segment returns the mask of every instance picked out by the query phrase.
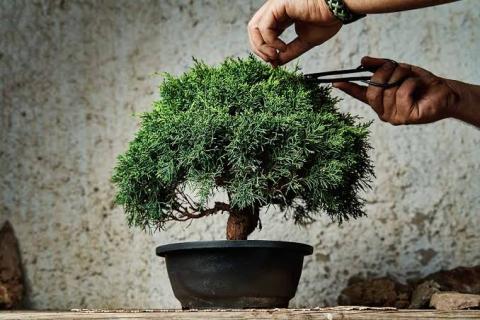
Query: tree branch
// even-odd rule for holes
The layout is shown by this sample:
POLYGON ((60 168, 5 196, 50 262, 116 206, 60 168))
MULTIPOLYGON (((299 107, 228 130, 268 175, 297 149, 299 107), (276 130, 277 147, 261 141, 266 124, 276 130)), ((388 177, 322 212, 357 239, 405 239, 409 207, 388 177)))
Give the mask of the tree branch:
POLYGON ((230 205, 226 203, 222 202, 215 202, 214 206, 212 208, 204 209, 203 210, 193 207, 191 207, 192 210, 199 213, 195 213, 191 212, 188 209, 180 205, 177 209, 176 207, 175 210, 181 214, 180 218, 175 217, 175 218, 180 219, 184 218, 185 217, 188 219, 195 219, 203 217, 214 214, 218 212, 229 212, 230 210, 230 205))

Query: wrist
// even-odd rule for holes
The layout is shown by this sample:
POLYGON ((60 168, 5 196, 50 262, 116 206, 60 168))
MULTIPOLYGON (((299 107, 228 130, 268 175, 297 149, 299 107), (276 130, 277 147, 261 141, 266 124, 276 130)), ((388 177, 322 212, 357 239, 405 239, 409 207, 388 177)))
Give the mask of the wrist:
POLYGON ((365 10, 365 6, 363 2, 364 1, 354 0, 344 0, 345 5, 349 8, 350 11, 354 13, 359 15, 363 15, 369 13, 371 13, 365 10))
POLYGON ((329 25, 340 25, 343 23, 337 18, 329 7, 326 0, 318 0, 318 4, 320 8, 321 17, 321 21, 329 25))
POLYGON ((480 86, 469 84, 454 80, 445 79, 447 85, 451 91, 449 98, 449 102, 448 113, 450 118, 451 117, 480 127, 480 86))
POLYGON ((445 83, 450 91, 448 95, 447 101, 447 105, 446 116, 448 117, 457 118, 461 116, 461 111, 466 103, 465 100, 465 96, 462 92, 462 87, 460 84, 453 80, 448 79, 444 79, 445 83))

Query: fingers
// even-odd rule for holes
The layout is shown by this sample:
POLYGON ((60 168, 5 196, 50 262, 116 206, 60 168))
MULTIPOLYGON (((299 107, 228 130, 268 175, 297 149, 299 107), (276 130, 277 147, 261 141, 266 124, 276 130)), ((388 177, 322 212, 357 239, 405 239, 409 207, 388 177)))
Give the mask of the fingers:
POLYGON ((252 51, 265 61, 274 64, 278 64, 278 52, 284 51, 287 49, 287 45, 278 36, 283 32, 284 28, 290 24, 286 16, 278 17, 274 16, 280 12, 285 12, 285 10, 281 8, 274 8, 271 2, 266 2, 255 14, 250 21, 248 25, 248 31, 250 43, 252 51))
MULTIPOLYGON (((362 61, 362 65, 363 65, 367 68, 378 68, 374 74, 371 79, 372 82, 383 84, 388 83, 394 72, 398 64, 388 60, 365 57, 362 61)), ((382 120, 384 120, 383 116, 384 114, 383 94, 385 90, 384 88, 372 85, 369 85, 366 94, 367 101, 372 107, 382 120)))
POLYGON ((392 60, 390 60, 382 58, 377 58, 366 56, 364 56, 361 60, 361 65, 366 68, 366 69, 371 71, 374 72, 380 67, 387 62, 392 60))
POLYGON ((266 40, 266 43, 276 49, 282 52, 286 51, 287 47, 287 46, 284 41, 283 41, 279 38, 274 39, 266 40))
POLYGON ((364 87, 351 83, 342 82, 333 84, 335 87, 345 92, 358 100, 369 103, 381 119, 394 125, 425 123, 431 122, 446 117, 438 112, 438 106, 445 102, 445 95, 442 90, 440 79, 428 71, 418 67, 402 63, 398 64, 390 60, 367 57, 362 59, 362 65, 366 68, 374 72, 369 87, 364 87), (394 87, 386 88, 373 85, 376 83, 381 84, 385 84, 400 83, 394 87))
POLYGON ((396 101, 399 106, 397 113, 397 120, 401 123, 405 124, 414 123, 418 123, 420 118, 419 109, 416 104, 416 99, 415 97, 416 93, 422 84, 421 79, 417 77, 412 77, 405 80, 398 89, 396 95, 396 101))
POLYGON ((310 1, 269 0, 255 13, 248 25, 248 30, 250 42, 253 51, 264 60, 275 65, 279 65, 287 63, 317 45, 319 45, 331 38, 341 29, 342 23, 333 16, 326 5, 320 5, 324 2, 310 1), (295 24, 295 31, 298 37, 288 44, 281 40, 280 37, 284 30, 293 24, 295 24))
MULTIPOLYGON (((393 60, 382 58, 377 58, 366 56, 361 59, 361 63, 365 68, 374 72, 385 63, 393 60)), ((409 72, 418 77, 422 78, 426 78, 435 77, 432 73, 422 68, 404 63, 400 63, 399 66, 409 70, 409 72)))
POLYGON ((398 64, 391 60, 368 57, 362 58, 362 66, 374 72, 371 81, 379 84, 402 82, 399 86, 388 88, 379 87, 372 84, 366 87, 351 83, 345 82, 334 83, 334 86, 355 98, 370 105, 382 120, 395 125, 414 122, 411 118, 416 116, 415 101, 415 93, 419 86, 419 82, 418 78, 412 70, 413 67, 407 64, 398 64))
POLYGON ((250 35, 250 39, 252 46, 252 50, 260 57, 265 61, 267 62, 274 61, 278 60, 278 55, 277 50, 267 45, 266 44, 258 28, 255 28, 251 30, 250 35))
POLYGON ((262 37, 261 36, 258 32, 258 30, 252 29, 253 30, 249 30, 249 39, 251 48, 254 53, 258 56, 265 61, 269 61, 269 57, 263 53, 258 49, 264 42, 262 37))
MULTIPOLYGON (((395 121, 398 110, 402 108, 396 101, 398 86, 395 86, 390 88, 386 88, 383 92, 383 113, 382 117, 388 121, 392 120, 395 121)), ((401 81, 405 79, 411 75, 410 67, 408 65, 400 64, 395 68, 393 73, 387 83, 396 83, 401 81)))
POLYGON ((276 12, 273 8, 267 7, 262 17, 258 23, 258 28, 266 44, 280 51, 285 51, 287 46, 284 41, 283 41, 278 37, 283 31, 285 27, 289 24, 286 18, 286 14, 282 15, 278 18, 276 16, 276 12))

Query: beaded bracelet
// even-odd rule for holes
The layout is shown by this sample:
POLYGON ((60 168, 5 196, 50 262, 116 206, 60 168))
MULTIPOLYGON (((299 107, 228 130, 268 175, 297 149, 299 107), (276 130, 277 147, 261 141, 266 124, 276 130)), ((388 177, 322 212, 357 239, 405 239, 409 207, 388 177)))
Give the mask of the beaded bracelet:
POLYGON ((348 24, 366 16, 365 14, 356 14, 350 11, 346 5, 345 4, 343 0, 325 0, 329 8, 333 15, 337 18, 344 24, 348 24))

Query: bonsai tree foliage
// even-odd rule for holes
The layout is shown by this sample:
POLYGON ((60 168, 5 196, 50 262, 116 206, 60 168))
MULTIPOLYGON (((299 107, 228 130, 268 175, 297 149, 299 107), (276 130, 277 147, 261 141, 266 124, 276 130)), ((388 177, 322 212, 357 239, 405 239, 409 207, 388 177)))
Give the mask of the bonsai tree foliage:
POLYGON ((357 192, 368 187, 373 169, 368 154, 368 124, 356 124, 353 116, 338 112, 335 105, 339 100, 330 96, 330 88, 316 85, 305 80, 298 70, 291 71, 281 68, 272 68, 250 56, 244 59, 229 58, 220 65, 213 67, 197 61, 189 71, 178 77, 166 74, 160 89, 160 99, 154 103, 153 110, 142 114, 141 127, 125 153, 119 156, 112 180, 117 186, 116 204, 123 205, 130 225, 151 229, 161 229, 167 221, 184 221, 223 212, 229 214, 226 235, 231 240, 245 239, 260 224, 259 212, 262 207, 273 205, 283 210, 287 218, 292 218, 296 223, 305 224, 313 221, 315 213, 324 212, 337 222, 364 215, 363 202, 357 192), (212 201, 217 192, 223 192, 228 202, 212 201))

